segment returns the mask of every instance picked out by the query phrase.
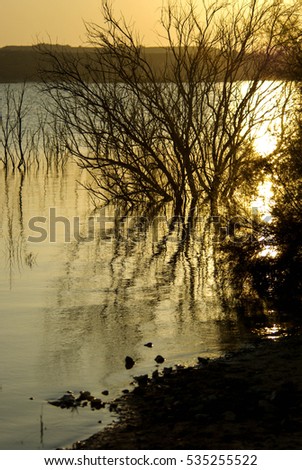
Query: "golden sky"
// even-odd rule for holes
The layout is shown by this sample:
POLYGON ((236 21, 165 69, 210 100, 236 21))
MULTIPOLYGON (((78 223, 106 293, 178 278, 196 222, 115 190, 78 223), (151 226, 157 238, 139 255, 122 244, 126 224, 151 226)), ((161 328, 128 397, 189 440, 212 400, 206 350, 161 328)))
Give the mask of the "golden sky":
MULTIPOLYGON (((52 43, 68 44, 76 46, 84 43, 86 39, 83 21, 101 23, 102 19, 100 11, 101 0, 1 0, 0 17, 0 47, 8 45, 30 45, 40 42, 48 42, 50 37, 52 43)), ((118 15, 121 11, 127 19, 131 19, 135 22, 144 38, 145 45, 153 45, 155 39, 152 35, 158 15, 162 0, 114 0, 114 10, 118 15)))

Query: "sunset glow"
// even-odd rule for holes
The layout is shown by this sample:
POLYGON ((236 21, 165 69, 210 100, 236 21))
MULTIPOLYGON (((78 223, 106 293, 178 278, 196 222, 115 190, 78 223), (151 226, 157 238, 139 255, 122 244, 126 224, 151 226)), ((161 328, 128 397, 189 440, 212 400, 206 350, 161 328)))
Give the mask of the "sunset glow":
MULTIPOLYGON (((85 22, 93 22, 101 24, 101 0, 67 0, 63 2, 59 0, 48 1, 44 0, 25 0, 21 2, 13 1, 1 4, 0 29, 0 47, 11 45, 31 45, 40 42, 46 42, 50 41, 54 43, 67 44, 74 46, 85 44, 86 38, 85 22)), ((139 26, 139 30, 147 45, 153 45, 155 41, 152 31, 155 27, 158 11, 162 4, 162 0, 155 0, 151 2, 147 0, 115 0, 113 4, 117 17, 123 15, 134 24, 139 26)))

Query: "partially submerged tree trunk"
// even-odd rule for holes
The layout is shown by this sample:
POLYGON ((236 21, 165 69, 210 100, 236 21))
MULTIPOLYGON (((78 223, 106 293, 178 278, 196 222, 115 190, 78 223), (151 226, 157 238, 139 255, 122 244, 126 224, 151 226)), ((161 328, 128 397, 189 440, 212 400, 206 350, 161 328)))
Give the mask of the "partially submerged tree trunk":
POLYGON ((218 201, 233 196, 235 189, 239 189, 246 174, 257 168, 262 157, 251 151, 252 130, 265 121, 268 110, 273 113, 273 105, 268 102, 268 94, 280 92, 283 85, 271 75, 271 60, 275 58, 276 50, 282 42, 282 31, 297 21, 299 9, 296 5, 289 7, 278 1, 247 0, 242 3, 228 5, 218 0, 213 3, 204 2, 198 11, 190 1, 183 8, 168 4, 163 8, 161 22, 165 44, 159 51, 159 61, 155 67, 147 48, 143 48, 133 29, 123 20, 116 19, 108 2, 103 1, 103 14, 106 26, 88 25, 88 37, 93 47, 90 54, 71 54, 54 46, 39 48, 53 66, 43 70, 45 89, 53 100, 53 113, 66 127, 65 139, 67 148, 93 175, 97 184, 95 188, 106 202, 119 200, 133 204, 174 200, 176 212, 182 212, 186 203, 203 199, 210 200, 211 215, 219 215, 218 201), (270 80, 264 88, 263 81, 270 80))

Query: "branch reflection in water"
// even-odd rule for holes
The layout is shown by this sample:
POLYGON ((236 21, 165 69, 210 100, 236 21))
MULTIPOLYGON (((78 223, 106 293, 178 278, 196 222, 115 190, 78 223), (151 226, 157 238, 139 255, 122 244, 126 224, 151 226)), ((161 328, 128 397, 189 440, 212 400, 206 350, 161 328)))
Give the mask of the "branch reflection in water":
MULTIPOLYGON (((102 212, 95 210, 88 192, 77 181, 87 183, 87 175, 70 163, 62 173, 48 167, 46 172, 32 168, 26 173, 1 173, 1 254, 3 258, 1 273, 3 322, 0 360, 3 373, 3 415, 8 423, 17 408, 20 420, 26 422, 27 429, 35 429, 35 417, 39 418, 43 401, 60 396, 65 389, 79 390, 89 388, 98 395, 100 387, 110 389, 110 396, 118 395, 123 388, 129 384, 132 372, 124 369, 124 358, 128 355, 135 358, 135 375, 155 370, 154 356, 162 353, 166 358, 165 365, 173 365, 178 362, 193 363, 198 355, 215 356, 227 350, 239 347, 250 338, 244 324, 238 321, 238 299, 234 295, 235 286, 230 281, 226 260, 219 250, 220 243, 231 238, 235 244, 253 235, 253 217, 249 216, 250 207, 247 200, 244 218, 238 219, 236 212, 226 210, 219 220, 204 215, 204 206, 196 207, 182 217, 173 218, 173 209, 168 206, 154 209, 154 213, 140 211, 126 214, 112 206, 102 212), (57 241, 49 244, 49 238, 40 243, 27 242, 33 234, 28 224, 33 217, 43 217, 48 221, 51 207, 55 209, 57 217, 65 217, 72 224, 74 217, 78 217, 81 238, 72 237, 68 243, 64 242, 64 224, 57 223, 57 241), (89 242, 85 241, 89 229, 88 218, 104 216, 113 221, 105 228, 96 224, 93 237, 89 242), (35 401, 24 407, 24 397, 35 395, 40 393, 35 416, 32 412, 35 401), (150 351, 142 345, 151 340, 155 347, 150 351), (22 356, 16 346, 22 336, 22 356), (23 384, 16 392, 16 382, 23 384), (15 389, 12 401, 10 389, 15 389)), ((52 447, 66 440, 66 415, 59 430, 44 432, 42 445, 52 447)), ((56 412, 44 406, 43 421, 49 429, 56 412)), ((81 433, 72 422, 76 439, 88 432, 79 425, 81 433)), ((250 301, 251 315, 259 313, 259 305, 250 301)), ((39 436, 30 438, 32 447, 39 446, 39 436)), ((81 411, 79 418, 91 424, 91 420, 81 411)), ((274 324, 278 326, 278 319, 274 317, 274 324)))
MULTIPOLYGON (((3 174, 0 188, 1 212, 1 326, 0 356, 2 395, 1 415, 5 421, 6 432, 0 438, 4 449, 14 445, 12 415, 18 414, 19 432, 15 448, 38 448, 41 444, 37 424, 40 420, 41 406, 47 400, 61 396, 64 391, 88 389, 97 396, 103 388, 109 389, 111 398, 120 394, 122 389, 129 387, 131 376, 153 371, 156 366, 154 359, 159 353, 166 358, 165 367, 180 363, 194 363, 199 355, 213 357, 245 343, 247 334, 242 326, 236 322, 235 312, 225 314, 216 291, 215 267, 213 261, 215 246, 208 241, 217 234, 213 223, 202 217, 172 218, 168 207, 155 219, 156 225, 149 224, 147 214, 140 218, 134 214, 124 217, 113 208, 106 209, 107 215, 118 220, 118 227, 96 231, 94 239, 89 242, 73 239, 68 243, 64 242, 64 224, 57 223, 58 238, 56 242, 29 243, 28 238, 33 234, 28 225, 30 219, 37 216, 49 218, 49 208, 54 207, 58 216, 65 216, 70 222, 75 215, 79 217, 81 235, 87 234, 87 219, 96 214, 89 193, 76 181, 85 182, 86 175, 74 165, 69 165, 63 173, 49 171, 3 174), (128 354, 136 360, 135 370, 131 372, 124 368, 124 359, 128 354), (152 349, 142 347, 149 340, 155 344, 152 349), (24 399, 33 396, 37 399, 24 403, 24 399)), ((52 448, 94 431, 86 426, 95 425, 95 419, 84 409, 70 421, 56 410, 43 406, 43 422, 47 429, 43 436, 43 447, 52 448)))

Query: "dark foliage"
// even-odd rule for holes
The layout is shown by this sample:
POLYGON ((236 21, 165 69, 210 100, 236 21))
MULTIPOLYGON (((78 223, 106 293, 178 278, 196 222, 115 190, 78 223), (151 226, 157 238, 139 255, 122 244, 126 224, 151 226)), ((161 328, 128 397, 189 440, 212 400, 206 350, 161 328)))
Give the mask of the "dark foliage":
POLYGON ((271 305, 276 305, 287 310, 291 308, 293 312, 299 313, 298 309, 301 305, 302 289, 301 271, 302 265, 302 124, 300 117, 296 125, 296 130, 288 144, 286 149, 270 167, 270 173, 273 183, 275 205, 272 210, 272 221, 268 223, 254 221, 253 236, 244 243, 236 245, 227 242, 223 248, 232 267, 232 282, 239 297, 245 295, 249 289, 271 305))

